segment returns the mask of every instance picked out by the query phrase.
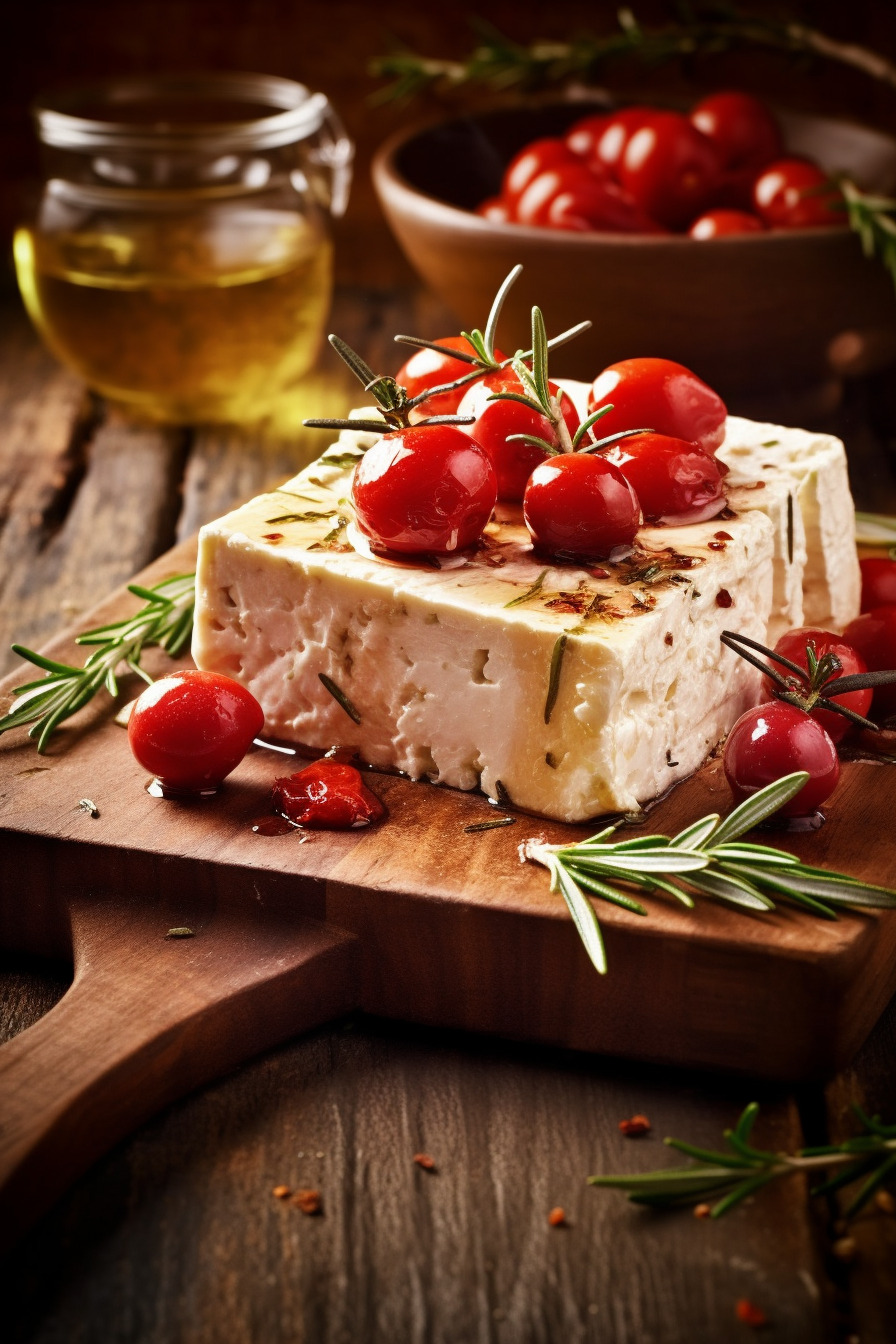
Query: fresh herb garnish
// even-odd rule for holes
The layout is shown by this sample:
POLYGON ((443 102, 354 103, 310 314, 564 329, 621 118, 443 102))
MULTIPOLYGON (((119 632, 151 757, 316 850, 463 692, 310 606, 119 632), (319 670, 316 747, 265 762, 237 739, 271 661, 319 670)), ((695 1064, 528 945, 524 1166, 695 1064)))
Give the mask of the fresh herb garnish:
POLYGON ((324 512, 318 511, 309 511, 302 513, 285 514, 265 521, 265 526, 297 522, 301 523, 311 521, 328 520, 335 516, 336 509, 324 512))
POLYGON ((543 569, 532 585, 523 593, 504 604, 505 609, 513 608, 526 602, 539 593, 543 586, 548 570, 549 569, 543 569))
POLYGON ((18 688, 11 709, 0 721, 0 733, 30 723, 29 736, 37 738, 38 751, 43 752, 52 734, 63 721, 85 705, 104 686, 113 697, 118 693, 117 671, 123 663, 150 685, 152 680, 139 661, 146 646, 159 645, 174 658, 183 650, 191 636, 195 598, 195 575, 189 574, 169 578, 150 590, 133 583, 128 590, 147 604, 133 616, 86 632, 76 638, 77 644, 97 646, 80 668, 57 662, 20 645, 12 645, 14 652, 45 671, 47 676, 18 688))
POLYGON ((896 909, 896 892, 831 871, 808 866, 781 850, 735 840, 765 820, 798 793, 809 777, 806 772, 795 772, 776 781, 737 806, 724 821, 713 813, 690 825, 673 838, 655 834, 612 843, 615 825, 572 845, 550 845, 531 839, 520 847, 521 858, 545 866, 551 874, 551 890, 562 893, 588 954, 600 974, 606 972, 606 959, 598 920, 588 894, 594 895, 642 916, 649 914, 643 905, 616 885, 620 882, 648 893, 666 892, 689 908, 695 908, 695 895, 706 895, 750 911, 775 911, 769 892, 825 919, 836 920, 835 906, 865 906, 896 909))
POLYGON ((794 1155, 758 1149, 748 1142, 760 1108, 753 1102, 745 1108, 734 1129, 724 1131, 728 1150, 711 1151, 670 1137, 663 1142, 695 1160, 688 1166, 629 1175, 592 1176, 588 1182, 592 1186, 625 1190, 632 1202, 653 1207, 683 1207, 712 1198, 716 1200, 708 1215, 716 1219, 772 1181, 797 1174, 841 1169, 810 1191, 813 1196, 827 1195, 862 1178, 866 1178, 846 1209, 846 1218, 856 1215, 885 1183, 896 1180, 896 1125, 884 1125, 878 1116, 870 1117, 854 1104, 852 1108, 862 1125, 862 1133, 839 1144, 801 1149, 794 1155))
POLYGON ((544 710, 544 723, 548 725, 557 700, 562 663, 569 637, 569 633, 563 633, 557 639, 553 647, 549 671, 549 681, 544 710))
POLYGON ((513 817, 503 817, 492 820, 471 824, 464 827, 464 833, 477 833, 516 824, 517 818, 513 817))
POLYGON ((318 673, 319 680, 344 711, 356 724, 360 725, 362 720, 360 714, 351 701, 336 683, 326 673, 318 673))

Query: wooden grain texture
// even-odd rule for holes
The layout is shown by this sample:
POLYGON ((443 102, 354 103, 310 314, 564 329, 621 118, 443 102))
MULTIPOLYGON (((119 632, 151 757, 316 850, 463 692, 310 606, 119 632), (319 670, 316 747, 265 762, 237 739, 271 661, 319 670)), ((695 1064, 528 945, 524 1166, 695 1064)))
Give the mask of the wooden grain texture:
MULTIPOLYGON (((293 1043, 174 1108, 99 1165, 7 1262, 3 1307, 12 1342, 80 1344, 255 1344, 460 1344, 464 1343, 726 1344, 740 1337, 734 1303, 745 1296, 762 1306, 772 1322, 762 1339, 783 1344, 816 1344, 825 1339, 825 1289, 797 1188, 780 1189, 713 1225, 684 1214, 655 1217, 583 1182, 592 1172, 649 1168, 673 1161, 658 1139, 669 1132, 712 1143, 752 1094, 693 1076, 635 1070, 557 1052, 387 1026, 361 1019, 353 1029, 325 1032, 293 1043), (310 1219, 270 1193, 278 1183, 321 1189, 324 1216, 310 1219), (645 1141, 626 1140, 618 1132, 618 1120, 643 1110, 655 1129, 645 1141), (420 1150, 433 1155, 438 1171, 425 1173, 411 1159, 420 1150), (560 1204, 571 1225, 549 1228, 546 1214, 560 1204)), ((777 1147, 801 1141, 795 1110, 782 1097, 766 1093, 762 1139, 777 1147)))

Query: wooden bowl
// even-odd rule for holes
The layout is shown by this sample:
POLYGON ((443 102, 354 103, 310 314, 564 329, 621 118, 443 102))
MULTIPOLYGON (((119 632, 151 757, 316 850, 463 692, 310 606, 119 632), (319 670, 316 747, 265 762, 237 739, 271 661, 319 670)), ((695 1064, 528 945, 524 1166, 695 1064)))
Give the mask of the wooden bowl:
MULTIPOLYGON (((404 131, 381 148, 373 164, 374 183, 387 218, 406 255, 425 282, 454 310, 465 328, 484 325, 492 297, 513 263, 525 267, 505 306, 498 337, 505 350, 528 346, 531 305, 542 306, 550 335, 587 317, 594 323, 590 332, 565 348, 555 371, 590 380, 605 365, 632 356, 664 356, 687 364, 738 406, 793 397, 831 387, 844 375, 873 372, 896 358, 896 297, 892 280, 878 261, 864 259, 858 237, 846 228, 804 228, 697 241, 686 237, 564 232, 529 226, 492 223, 471 212, 478 202, 498 191, 503 167, 517 150, 537 136, 558 134, 596 105, 564 104, 494 111, 404 131)), ((830 172, 846 172, 862 187, 889 192, 896 181, 896 140, 873 130, 817 116, 781 115, 789 151, 811 156, 830 172)))

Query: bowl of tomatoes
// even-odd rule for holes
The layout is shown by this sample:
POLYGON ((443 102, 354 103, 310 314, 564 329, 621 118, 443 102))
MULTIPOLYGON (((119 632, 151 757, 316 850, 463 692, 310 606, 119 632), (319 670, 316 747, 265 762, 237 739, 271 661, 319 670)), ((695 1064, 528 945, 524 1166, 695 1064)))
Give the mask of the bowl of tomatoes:
POLYGON ((514 263, 525 269, 504 307, 502 341, 525 347, 533 302, 541 301, 552 334, 589 317, 592 329, 564 351, 564 373, 580 378, 620 357, 650 354, 692 367, 739 410, 766 398, 834 387, 843 375, 870 372, 896 359, 896 297, 891 279, 878 260, 864 257, 859 237, 850 229, 836 178, 844 174, 862 190, 889 193, 896 182, 896 140, 878 131, 825 117, 771 112, 755 99, 731 92, 712 96, 691 110, 569 102, 494 110, 404 131, 383 146, 373 165, 374 181, 386 218, 413 267, 468 328, 482 327, 491 296, 514 263))

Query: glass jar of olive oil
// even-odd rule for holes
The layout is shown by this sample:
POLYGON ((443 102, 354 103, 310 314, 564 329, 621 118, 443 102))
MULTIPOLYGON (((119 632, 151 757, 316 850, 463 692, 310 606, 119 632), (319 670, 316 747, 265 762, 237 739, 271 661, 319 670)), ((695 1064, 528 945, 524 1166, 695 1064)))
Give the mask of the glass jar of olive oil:
POLYGON ((254 421, 266 415, 315 360, 333 289, 329 217, 345 210, 353 148, 326 98, 288 80, 258 75, 224 74, 138 79, 106 83, 41 102, 34 111, 46 161, 46 183, 35 221, 15 234, 15 259, 19 284, 29 314, 50 349, 97 392, 147 417, 165 422, 254 421))

